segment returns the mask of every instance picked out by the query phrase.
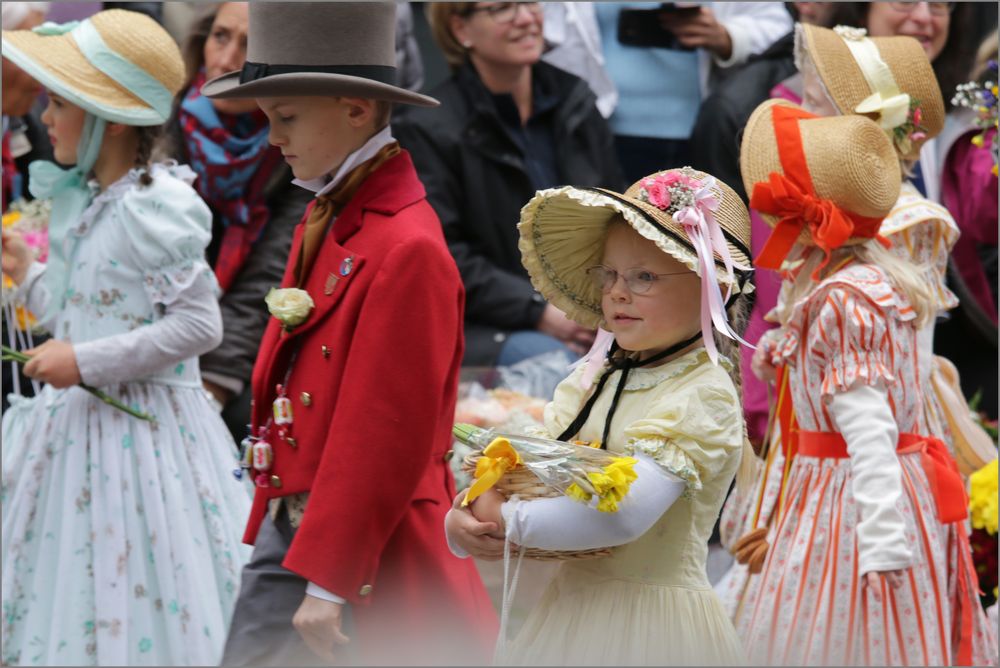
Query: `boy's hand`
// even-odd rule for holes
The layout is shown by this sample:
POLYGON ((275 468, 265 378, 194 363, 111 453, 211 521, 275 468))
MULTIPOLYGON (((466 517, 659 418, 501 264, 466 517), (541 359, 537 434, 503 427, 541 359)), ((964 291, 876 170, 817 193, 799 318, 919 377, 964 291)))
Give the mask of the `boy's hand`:
POLYGON ((321 658, 331 663, 335 662, 336 656, 334 649, 336 645, 345 645, 351 640, 341 632, 343 605, 312 596, 307 594, 293 616, 292 624, 312 651, 321 658))
POLYGON ((23 372, 28 376, 44 382, 58 389, 70 387, 80 383, 81 378, 72 344, 62 341, 51 339, 34 348, 23 352, 33 358, 24 365, 23 372))
POLYGON ((31 251, 21 235, 13 231, 2 230, 2 272, 11 278, 18 286, 24 281, 27 271, 33 260, 31 251))
POLYGON ((463 490, 455 497, 452 508, 446 516, 445 525, 446 532, 450 540, 474 557, 486 560, 495 560, 503 558, 504 542, 503 538, 497 538, 490 535, 501 529, 495 522, 482 522, 477 519, 468 508, 462 507, 461 503, 467 491, 463 490))

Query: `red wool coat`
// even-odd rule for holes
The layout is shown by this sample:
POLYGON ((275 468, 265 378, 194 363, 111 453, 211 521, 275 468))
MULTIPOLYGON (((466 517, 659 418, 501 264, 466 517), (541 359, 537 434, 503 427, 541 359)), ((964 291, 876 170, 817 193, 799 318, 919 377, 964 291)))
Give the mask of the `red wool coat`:
MULTIPOLYGON (((448 550, 442 523, 456 491, 448 463, 459 367, 462 357, 463 289, 456 266, 446 247, 438 218, 429 205, 408 153, 404 150, 369 176, 334 222, 317 255, 304 287, 316 304, 308 319, 288 334, 273 317, 263 337, 253 376, 253 429, 268 422, 276 389, 292 364, 286 390, 295 418, 287 438, 270 437, 274 453, 269 486, 257 488, 244 540, 252 544, 273 497, 309 491, 305 515, 282 565, 352 603, 357 645, 364 661, 448 663, 487 658, 497 631, 495 613, 472 560, 456 559, 448 550), (457 656, 459 639, 482 656, 457 656), (386 651, 394 647, 407 652, 398 656, 386 651)), ((298 225, 282 287, 294 287, 293 269, 299 254, 304 224, 298 225)))

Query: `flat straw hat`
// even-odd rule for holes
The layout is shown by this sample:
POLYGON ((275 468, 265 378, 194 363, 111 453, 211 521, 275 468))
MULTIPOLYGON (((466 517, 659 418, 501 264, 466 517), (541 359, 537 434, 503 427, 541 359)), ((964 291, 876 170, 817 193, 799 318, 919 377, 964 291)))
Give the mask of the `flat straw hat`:
POLYGON ((396 5, 391 2, 339 2, 250 2, 247 60, 241 70, 228 73, 207 82, 201 90, 204 95, 214 98, 241 98, 299 96, 350 96, 428 107, 438 106, 439 102, 432 98, 396 86, 395 45, 396 5))
POLYGON ((666 170, 639 180, 623 194, 599 188, 578 188, 570 186, 541 190, 522 208, 519 229, 522 260, 536 289, 547 299, 580 325, 593 328, 602 324, 601 292, 586 274, 587 269, 601 263, 605 235, 611 219, 618 213, 640 234, 700 276, 699 260, 692 241, 682 225, 674 220, 672 209, 664 210, 651 203, 646 190, 651 180, 682 177, 706 185, 712 184, 710 190, 719 203, 713 215, 724 237, 729 254, 736 265, 735 281, 730 281, 722 258, 715 252, 715 270, 720 284, 732 287, 732 293, 752 291, 753 287, 749 281, 750 259, 750 226, 748 213, 740 197, 728 186, 705 173, 686 167, 680 169, 666 170))
POLYGON ((140 126, 159 125, 169 118, 174 96, 183 84, 185 75, 182 57, 174 40, 155 20, 143 14, 117 8, 96 13, 85 21, 62 24, 47 23, 32 30, 2 31, 2 54, 48 89, 87 111, 108 121, 140 126))
MULTIPOLYGON (((801 71, 804 58, 810 59, 832 100, 842 114, 862 113, 879 122, 889 115, 873 111, 858 110, 859 105, 876 92, 868 79, 878 80, 881 66, 870 58, 860 64, 854 52, 865 53, 868 45, 873 45, 900 93, 909 97, 906 103, 911 105, 905 124, 882 128, 891 135, 900 157, 910 160, 918 159, 922 144, 942 131, 945 118, 944 102, 936 76, 924 50, 916 39, 904 36, 867 38, 863 29, 839 26, 834 30, 801 23, 796 28, 796 61, 801 71), (914 122, 913 107, 919 107, 918 122, 914 122), (914 139, 913 132, 920 133, 914 139)), ((883 104, 893 102, 892 95, 883 95, 883 104)))
MULTIPOLYGON (((825 205, 848 215, 855 228, 845 244, 863 243, 877 235, 879 223, 893 207, 899 195, 901 179, 897 156, 887 136, 875 122, 863 116, 818 117, 785 100, 770 100, 763 103, 753 112, 744 130, 740 154, 740 167, 746 191, 752 193, 751 206, 759 211, 767 223, 773 227, 784 217, 761 210, 755 201, 758 196, 754 188, 770 182, 775 174, 800 184, 809 178, 813 192, 803 210, 810 216, 810 206, 825 205), (807 169, 789 170, 783 162, 774 125, 774 114, 782 108, 800 116, 795 122, 801 137, 801 150, 807 169)), ((796 240, 805 245, 817 245, 812 233, 804 224, 796 240)))

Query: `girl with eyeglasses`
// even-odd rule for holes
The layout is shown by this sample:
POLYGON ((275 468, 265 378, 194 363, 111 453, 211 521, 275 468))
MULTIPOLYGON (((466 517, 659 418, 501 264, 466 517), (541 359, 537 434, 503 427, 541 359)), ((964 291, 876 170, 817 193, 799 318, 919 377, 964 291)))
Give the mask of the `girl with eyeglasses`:
POLYGON ((491 490, 476 499, 470 509, 461 507, 461 493, 445 521, 450 542, 456 555, 489 558, 502 554, 505 539, 514 545, 552 550, 574 550, 611 547, 610 556, 565 562, 509 646, 502 632, 496 661, 501 665, 733 665, 745 662, 737 636, 706 576, 707 541, 743 455, 750 461, 741 409, 739 369, 731 359, 749 288, 749 221, 746 209, 732 189, 707 174, 684 167, 657 173, 638 181, 624 193, 594 188, 562 187, 540 191, 522 210, 519 231, 524 262, 538 290, 582 326, 603 328, 600 340, 585 362, 561 382, 545 412, 544 435, 562 440, 582 440, 613 453, 634 457, 636 479, 615 513, 564 497, 523 501, 491 490))

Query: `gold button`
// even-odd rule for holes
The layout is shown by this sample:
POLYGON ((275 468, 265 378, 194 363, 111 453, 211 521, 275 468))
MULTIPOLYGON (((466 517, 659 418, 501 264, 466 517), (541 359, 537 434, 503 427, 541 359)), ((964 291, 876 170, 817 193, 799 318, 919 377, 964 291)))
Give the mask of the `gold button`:
POLYGON ((362 597, 366 597, 372 592, 373 588, 370 584, 364 584, 360 589, 358 594, 362 597))
POLYGON ((324 345, 321 345, 321 352, 323 357, 325 358, 329 358, 331 352, 328 346, 324 345))
POLYGON ((277 488, 282 488, 282 481, 278 475, 271 475, 270 479, 270 483, 272 487, 277 488))
POLYGON ((310 406, 312 401, 311 396, 308 392, 301 392, 300 399, 303 405, 307 407, 310 406))
POLYGON ((443 455, 443 459, 445 462, 449 462, 454 456, 454 450, 449 450, 443 455))
POLYGON ((288 444, 289 445, 293 448, 297 448, 297 439, 295 439, 295 438, 290 436, 285 439, 288 444))

